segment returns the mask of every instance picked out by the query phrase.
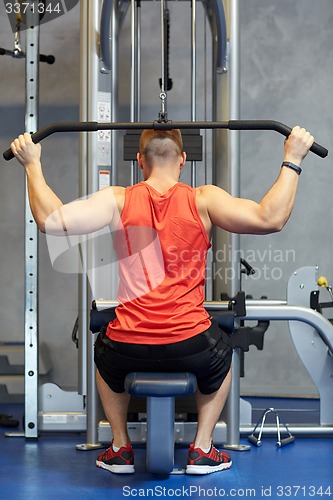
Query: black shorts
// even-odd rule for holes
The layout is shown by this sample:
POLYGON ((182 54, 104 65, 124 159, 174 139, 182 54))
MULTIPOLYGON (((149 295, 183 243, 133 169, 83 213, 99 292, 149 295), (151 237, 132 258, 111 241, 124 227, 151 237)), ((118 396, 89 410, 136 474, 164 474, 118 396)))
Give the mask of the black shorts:
POLYGON ((160 345, 150 345, 123 343, 110 340, 106 335, 106 327, 102 328, 95 343, 94 359, 98 370, 103 379, 114 392, 119 393, 124 392, 124 379, 129 372, 192 372, 196 377, 199 390, 204 394, 211 394, 219 389, 231 366, 232 349, 229 345, 229 335, 218 327, 216 320, 211 319, 212 323, 208 330, 187 340, 170 344, 160 345))

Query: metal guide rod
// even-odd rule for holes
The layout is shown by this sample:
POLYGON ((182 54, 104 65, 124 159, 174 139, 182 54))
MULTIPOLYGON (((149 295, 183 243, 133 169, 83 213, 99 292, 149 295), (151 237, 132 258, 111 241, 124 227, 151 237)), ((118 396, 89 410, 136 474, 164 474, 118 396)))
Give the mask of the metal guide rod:
MULTIPOLYGON (((240 130, 269 130, 277 132, 286 137, 290 134, 291 128, 280 122, 272 120, 231 120, 227 121, 223 121, 179 122, 161 122, 157 121, 151 122, 140 122, 136 123, 126 122, 118 122, 102 123, 94 121, 84 122, 59 122, 50 124, 42 128, 32 135, 33 142, 37 143, 54 133, 62 132, 66 133, 71 132, 87 132, 103 130, 139 130, 150 129, 157 130, 188 129, 217 129, 240 130)), ((324 159, 328 154, 328 150, 322 146, 315 142, 309 150, 324 159)), ((8 161, 14 157, 13 153, 8 148, 3 154, 4 159, 8 161)))
POLYGON ((161 32, 161 88, 159 98, 160 96, 161 106, 159 116, 159 120, 166 121, 167 119, 167 110, 166 103, 167 97, 165 77, 166 77, 165 72, 165 26, 164 22, 165 10, 165 0, 160 0, 160 20, 161 28, 160 26, 161 32))
MULTIPOLYGON (((87 391, 87 379, 86 375, 87 369, 87 343, 86 339, 88 328, 88 320, 86 312, 87 296, 87 282, 84 275, 79 274, 78 279, 78 323, 79 327, 78 338, 80 339, 78 343, 78 390, 79 394, 86 395, 87 391)), ((80 121, 87 121, 88 117, 87 100, 85 97, 87 95, 88 81, 86 77, 88 64, 88 21, 89 15, 87 5, 87 0, 80 1, 80 121)), ((85 165, 88 147, 88 138, 87 134, 80 134, 79 166, 85 165)), ((83 197, 88 194, 87 185, 87 168, 79 168, 79 196, 83 197)), ((81 244, 81 251, 85 253, 86 249, 81 244)))
POLYGON ((136 37, 137 45, 137 78, 136 82, 137 86, 136 97, 136 118, 139 122, 141 118, 141 2, 137 1, 136 7, 137 13, 137 39, 136 37))
MULTIPOLYGON (((38 341, 38 231, 30 209, 27 189, 26 187, 25 208, 25 327, 25 438, 36 439, 38 435, 38 341)), ((38 9, 33 7, 39 0, 30 2, 30 7, 26 11, 26 22, 27 26, 26 35, 26 105, 25 123, 26 130, 33 132, 38 128, 39 69, 39 16, 38 9)))
MULTIPOLYGON (((119 17, 118 2, 112 2, 111 32, 111 53, 112 57, 111 64, 111 121, 114 122, 118 120, 118 106, 119 98, 118 94, 119 64, 119 29, 120 22, 119 17)), ((117 149, 118 134, 116 130, 111 130, 111 185, 118 185, 118 171, 117 167, 118 163, 118 147, 117 149)))
MULTIPOLYGON (((137 0, 131 0, 131 83, 130 106, 130 118, 131 122, 136 122, 139 118, 139 93, 138 85, 139 79, 139 27, 138 4, 137 0)), ((136 162, 132 160, 131 165, 131 184, 135 184, 138 180, 138 174, 136 162)))
POLYGON ((165 87, 165 43, 164 22, 165 0, 160 0, 160 20, 161 28, 160 26, 161 32, 161 92, 165 92, 166 88, 165 87))
MULTIPOLYGON (((194 122, 196 121, 196 0, 192 0, 191 5, 191 68, 191 121, 194 122)), ((192 160, 191 165, 191 181, 192 187, 196 187, 197 182, 196 175, 196 162, 192 160)))
MULTIPOLYGON (((97 77, 99 69, 99 60, 98 60, 95 42, 99 13, 98 2, 87 2, 86 6, 88 14, 87 39, 87 72, 89 76, 87 83, 87 116, 97 118, 98 81, 97 77)), ((97 391, 95 379, 93 353, 93 348, 94 338, 88 334, 88 329, 85 333, 86 351, 87 356, 86 361, 87 372, 86 381, 86 399, 87 405, 91 404, 90 410, 86 412, 87 416, 86 425, 86 443, 83 445, 88 449, 97 447, 98 440, 96 427, 95 423, 98 419, 97 414, 97 391)), ((89 190, 98 191, 98 182, 95 173, 95 167, 97 155, 97 149, 96 138, 90 134, 87 139, 87 156, 85 165, 87 178, 86 194, 89 190)), ((91 299, 91 289, 95 283, 88 283, 88 276, 83 277, 87 303, 82 305, 85 310, 85 328, 88 322, 89 312, 87 305, 91 299)), ((89 269, 94 261, 95 253, 93 242, 87 241, 82 246, 82 251, 85 252, 89 269)))

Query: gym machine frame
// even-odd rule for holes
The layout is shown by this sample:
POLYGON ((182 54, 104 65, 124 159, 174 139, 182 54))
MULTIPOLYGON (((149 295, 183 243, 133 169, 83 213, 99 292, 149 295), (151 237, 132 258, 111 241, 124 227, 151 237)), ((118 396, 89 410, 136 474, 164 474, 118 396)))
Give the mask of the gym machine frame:
MULTIPOLYGON (((38 373, 38 273, 38 231, 33 219, 30 208, 27 187, 25 187, 25 217, 26 221, 25 232, 25 320, 24 327, 25 349, 25 438, 35 439, 38 437, 38 373)), ((26 22, 27 26, 26 35, 26 105, 25 124, 26 130, 33 132, 38 128, 39 67, 39 18, 38 9, 34 8, 26 10, 26 22)), ((37 4, 37 1, 32 1, 31 4, 37 4)))
MULTIPOLYGON (((90 110, 82 108, 81 117, 84 122, 54 124, 42 129, 33 135, 34 142, 38 142, 49 135, 55 132, 112 130, 112 143, 115 143, 115 130, 145 129, 165 130, 170 128, 195 129, 227 129, 231 131, 229 135, 229 152, 231 157, 229 173, 230 177, 227 181, 227 188, 233 196, 239 196, 239 130, 274 130, 286 136, 290 134, 290 128, 278 122, 268 121, 250 121, 238 120, 239 114, 239 56, 238 0, 230 0, 231 21, 230 47, 231 57, 229 86, 231 94, 228 115, 232 119, 227 121, 194 122, 195 112, 192 106, 192 122, 180 122, 156 121, 152 123, 138 123, 139 116, 138 95, 132 90, 131 97, 131 123, 116 123, 116 90, 113 77, 111 97, 111 123, 101 123, 87 120, 95 114, 93 107, 96 102, 96 88, 85 89, 81 92, 94 97, 90 110)), ((97 395, 95 387, 92 354, 92 336, 88 334, 86 348, 82 354, 82 371, 87 373, 87 393, 83 387, 83 394, 87 394, 87 448, 99 446, 96 434, 97 418, 97 395), (87 366, 85 366, 85 353, 87 357, 87 366)), ((236 348, 233 363, 234 369, 233 382, 229 400, 229 417, 227 446, 234 449, 243 449, 239 444, 239 354, 236 348)), ((247 319, 260 319, 263 315, 269 319, 292 319, 305 322, 314 321, 316 329, 323 333, 327 328, 317 316, 315 320, 307 314, 301 318, 305 311, 286 310, 284 303, 279 311, 276 302, 271 310, 266 302, 258 305, 259 309, 255 309, 255 317, 251 317, 251 305, 247 306, 247 319)), ((37 400, 38 368, 36 363, 34 370, 29 370, 28 382, 37 381, 32 388, 31 383, 26 386, 26 418, 28 405, 30 412, 26 421, 26 437, 38 437, 38 407, 37 400)), ((80 309, 83 315, 81 319, 82 331, 88 332, 88 321, 87 316, 91 302, 85 283, 81 283, 81 300, 80 309)), ((83 173, 81 180, 81 196, 98 189, 92 170, 88 169, 87 177, 83 173)), ((26 317, 26 340, 32 336, 31 329, 36 332, 36 340, 35 345, 30 341, 29 348, 34 347, 37 359, 37 317, 33 320, 26 317), (30 327, 35 322, 36 328, 30 327)), ((92 165, 94 164, 93 152, 94 148, 87 135, 82 138, 82 158, 87 151, 92 165)), ((86 68, 82 71, 98 72, 98 62, 95 57, 84 57, 86 68)), ((132 81, 139 81, 138 72, 138 55, 133 50, 132 81)), ((237 253, 239 246, 239 235, 230 235, 233 251, 237 253)), ((328 151, 314 143, 312 151, 324 158, 328 151)), ((117 56, 114 43, 112 43, 112 58, 113 71, 116 75, 117 56)), ((118 33, 115 10, 116 6, 112 4, 112 18, 113 33, 118 33)), ((92 46, 96 43, 93 39, 95 31, 90 27, 86 44, 92 46)), ((221 78, 214 83, 215 96, 221 94, 221 78)), ((217 148, 225 146, 222 141, 215 141, 215 155, 223 157, 217 148)), ((30 278, 33 274, 36 281, 36 298, 37 296, 37 267, 32 271, 27 264, 30 278)), ((111 165, 117 165, 116 148, 112 147, 112 158, 111 165)), ((225 304, 209 302, 206 307, 225 308, 225 304)), ((239 290, 239 283, 233 281, 230 296, 239 290)), ((132 1, 131 15, 137 24, 138 16, 132 1)), ((132 48, 138 41, 138 34, 133 30, 132 35, 132 48)), ((84 22, 88 23, 88 15, 84 4, 82 8, 84 22)), ((112 184, 116 184, 116 172, 114 168, 110 174, 112 184)), ((29 306, 29 313, 36 314, 37 303, 29 306)), ((217 121, 226 111, 218 109, 215 117, 217 121)), ((95 1, 94 12, 93 18, 98 19, 98 8, 95 1)), ((192 181, 195 185, 195 168, 192 164, 192 181)), ((192 70, 195 69, 195 55, 192 51, 192 70)), ((192 88, 192 102, 195 102, 195 84, 192 88)), ((134 166, 132 166, 132 181, 136 180, 134 166)), ((33 361, 30 354, 27 360, 26 367, 33 361)), ((3 155, 7 160, 11 156, 8 151, 3 155)), ((108 75, 109 69, 105 66, 103 74, 108 75)), ((27 129, 32 131, 37 127, 27 126, 27 129)), ((235 272, 233 276, 237 277, 239 273, 235 272)), ((88 81, 87 86, 94 86, 88 81)), ((192 12, 195 19, 195 8, 192 12)), ((29 117, 33 113, 29 109, 29 117)), ((29 243, 33 241, 29 235, 29 243)), ((29 57, 27 49, 27 61, 29 57)))
MULTIPOLYGON (((307 307, 291 306, 285 301, 263 301, 246 301, 246 315, 238 319, 243 320, 285 320, 302 322, 312 326, 319 334, 330 353, 333 353, 333 329, 331 323, 323 316, 317 312, 307 307)), ((123 129, 132 128, 143 129, 147 128, 156 129, 184 128, 188 127, 193 128, 220 128, 228 128, 229 123, 201 122, 195 124, 191 122, 173 123, 169 122, 137 123, 113 123, 101 124, 81 122, 69 123, 52 124, 33 135, 34 143, 58 131, 88 131, 101 128, 106 129, 123 129)), ((100 446, 98 439, 94 435, 97 431, 97 416, 96 411, 97 403, 95 398, 91 396, 87 399, 87 433, 91 424, 90 434, 95 438, 82 445, 78 445, 77 449, 92 449, 100 446)), ((236 121, 230 125, 245 130, 249 129, 276 130, 286 135, 291 131, 287 126, 276 122, 236 121)), ((204 304, 206 308, 213 316, 215 312, 225 311, 230 308, 230 303, 226 301, 211 301, 204 304)), ((331 425, 312 428, 308 427, 307 432, 327 434, 333 433, 331 425)), ((109 308, 117 305, 116 301, 95 301, 97 309, 109 308)), ((328 152, 322 146, 315 144, 311 149, 324 158, 328 152)), ((227 442, 224 447, 242 450, 246 450, 247 446, 227 442)), ((234 400, 233 411, 240 416, 240 402, 231 391, 234 400)), ((88 340, 88 347, 87 352, 88 358, 93 355, 92 342, 88 340), (89 349, 89 342, 92 347, 89 349)), ((88 376, 94 377, 93 362, 91 362, 88 372, 88 376)), ((232 427, 233 432, 239 434, 247 430, 238 428, 232 427)), ((228 430, 235 420, 232 412, 228 430)), ((291 429, 294 434, 300 431, 299 427, 291 429)), ((4 155, 8 160, 11 155, 8 150, 4 155)), ((216 429, 219 430, 219 423, 216 429)))
MULTIPOLYGON (((272 121, 238 120, 239 114, 239 64, 238 57, 231 58, 229 83, 231 96, 228 116, 233 118, 227 121, 195 122, 195 83, 192 77, 192 122, 171 122, 162 120, 146 123, 139 123, 139 70, 138 57, 133 49, 132 54, 131 119, 131 123, 116 123, 116 89, 113 78, 111 97, 111 123, 102 123, 86 120, 95 114, 94 108, 96 99, 91 103, 88 98, 87 108, 83 107, 81 115, 82 122, 51 124, 32 135, 35 143, 56 132, 112 130, 112 143, 114 143, 116 130, 146 129, 165 130, 173 128, 192 129, 227 129, 231 131, 229 149, 231 153, 231 175, 227 182, 230 193, 235 196, 239 196, 239 139, 237 130, 274 130, 288 137, 291 129, 282 123, 272 121)), ((37 280, 37 257, 31 268, 31 257, 26 262, 27 273, 26 288, 29 300, 26 304, 26 340, 26 365, 28 372, 26 379, 26 425, 25 434, 27 438, 38 438, 38 383, 37 280)), ((317 315, 313 318, 309 311, 288 309, 282 300, 272 303, 260 302, 255 305, 247 304, 247 315, 245 319, 275 319, 296 320, 311 324, 333 344, 326 332, 328 327, 317 315)), ((87 394, 87 444, 82 447, 88 449, 99 446, 96 433, 97 421, 96 403, 97 395, 95 388, 91 338, 88 334, 86 346, 81 344, 83 351, 80 357, 82 364, 82 374, 87 373, 87 388, 82 388, 82 394, 87 394), (87 358, 87 367, 83 362, 87 358)), ((239 354, 236 348, 233 363, 234 369, 233 382, 228 405, 229 409, 227 447, 234 449, 243 449, 239 442, 239 354)), ((232 20, 230 48, 232 54, 237 54, 239 40, 238 15, 238 1, 231 1, 232 20)), ((90 309, 91 297, 87 299, 87 284, 82 279, 80 286, 83 299, 82 316, 80 320, 82 330, 88 331, 87 311, 90 309)), ((88 175, 81 174, 81 196, 98 187, 92 171, 88 168, 88 175)), ((82 82, 86 81, 85 75, 98 72, 98 64, 95 57, 83 58, 82 71, 82 82)), ((113 42, 112 47, 112 58, 110 64, 104 64, 101 74, 108 75, 111 67, 111 73, 116 73, 117 53, 113 42)), ((82 158, 89 151, 90 162, 94 163, 94 148, 88 137, 82 137, 82 158)), ((111 8, 113 33, 118 33, 114 2, 104 2, 103 7, 111 8)), ((98 17, 96 2, 88 7, 94 10, 94 16, 88 16, 83 4, 83 24, 98 17)), ((37 234, 27 236, 26 240, 30 248, 25 252, 31 256, 34 250, 30 245, 36 245, 37 234)), ((131 2, 131 13, 133 24, 138 26, 138 8, 131 2)), ((328 151, 314 143, 312 151, 324 158, 328 151)), ((36 104, 36 100, 27 100, 27 117, 31 118, 36 114, 29 104, 36 104)), ((221 94, 221 78, 214 81, 215 99, 221 94)), ((192 37, 192 76, 195 72, 195 37, 192 37)), ((230 235, 232 246, 236 254, 239 246, 238 235, 230 235)), ((226 309, 226 303, 206 303, 207 308, 226 309)), ((94 32, 90 24, 87 30, 90 48, 94 43, 94 32)), ((226 55, 224 51, 222 58, 217 56, 218 61, 223 61, 219 74, 226 72, 226 55)), ((131 31, 133 48, 138 43, 139 34, 138 29, 131 31)), ((37 44, 32 43, 33 51, 31 58, 27 48, 27 60, 38 57, 37 44)), ((195 30, 195 2, 192 2, 192 36, 195 30)), ((105 76, 100 76, 102 91, 110 82, 105 76)), ((196 183, 196 167, 192 164, 192 184, 196 183)), ((239 283, 232 283, 231 295, 239 290, 239 283)), ((35 124, 28 121, 26 129, 32 131, 37 128, 35 124)), ((116 148, 112 147, 112 165, 116 164, 116 148)), ((116 184, 116 172, 114 168, 111 172, 111 183, 116 184)), ((134 166, 132 165, 132 182, 137 181, 134 166)), ((31 213, 28 213, 27 226, 31 225, 31 213)), ((92 87, 94 78, 90 78, 86 85, 92 87)), ((90 88, 90 95, 97 92, 95 81, 95 88, 90 88)), ((221 113, 219 106, 215 118, 220 119, 221 113)), ((7 152, 3 154, 6 159, 10 159, 11 153, 7 152)), ((32 84, 37 98, 38 87, 32 84)), ((37 82, 37 78, 34 74, 30 82, 37 82)), ((27 66, 31 72, 31 67, 38 68, 38 64, 27 66)), ((82 94, 87 93, 87 89, 82 89, 82 94)), ((236 267, 240 263, 231 263, 236 267)), ((32 34, 36 37, 37 30, 32 34)), ((323 427, 322 432, 328 432, 323 427)), ((234 276, 240 275, 235 271, 234 276)), ((215 151, 216 156, 221 154, 215 151)), ((161 111, 163 111, 163 98, 161 111)))

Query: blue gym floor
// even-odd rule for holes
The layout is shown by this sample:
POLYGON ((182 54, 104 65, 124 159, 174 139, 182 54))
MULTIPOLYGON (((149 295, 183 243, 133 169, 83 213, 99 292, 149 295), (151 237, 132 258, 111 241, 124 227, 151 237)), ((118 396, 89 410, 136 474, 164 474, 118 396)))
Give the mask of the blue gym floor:
MULTIPOLYGON (((129 498, 190 498, 194 499, 231 497, 238 498, 286 498, 308 498, 333 499, 333 438, 306 438, 296 437, 295 442, 280 449, 275 446, 276 439, 264 437, 262 447, 258 448, 252 445, 249 452, 229 452, 233 460, 233 467, 229 470, 205 476, 195 476, 177 475, 166 477, 147 474, 145 470, 145 447, 135 447, 136 474, 132 475, 116 475, 95 467, 95 459, 100 451, 76 451, 75 445, 85 442, 84 435, 70 434, 42 434, 38 441, 27 441, 23 438, 5 437, 5 432, 13 429, 0 427, 0 499, 7 500, 91 499, 95 500, 108 498, 114 500, 129 498)), ((1 404, 0 413, 7 413, 22 422, 23 410, 22 404, 1 404)), ((185 467, 187 448, 177 447, 175 454, 176 465, 185 467)), ((163 436, 161 436, 161 446, 163 446, 163 436)), ((249 442, 245 439, 241 439, 245 443, 249 442)), ((21 423, 18 430, 22 430, 21 423)))

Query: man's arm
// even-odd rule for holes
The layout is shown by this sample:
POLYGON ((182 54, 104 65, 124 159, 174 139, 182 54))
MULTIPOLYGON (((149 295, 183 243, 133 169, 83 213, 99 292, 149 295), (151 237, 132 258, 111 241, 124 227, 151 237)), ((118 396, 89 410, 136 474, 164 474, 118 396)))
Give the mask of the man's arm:
MULTIPOLYGON (((212 224, 231 232, 243 234, 265 234, 280 231, 288 221, 294 205, 299 177, 296 171, 288 167, 282 167, 278 177, 276 181, 259 203, 250 200, 235 198, 231 196, 222 189, 215 186, 202 186, 201 193, 205 199, 208 216, 212 224)), ((295 126, 284 145, 284 161, 300 166, 315 139, 306 130, 295 126)))
POLYGON ((107 188, 98 192, 88 199, 76 201, 65 205, 47 184, 43 174, 41 163, 41 146, 33 144, 30 134, 25 133, 12 142, 11 147, 13 153, 20 163, 24 166, 27 178, 28 195, 32 213, 39 229, 43 232, 56 235, 85 234, 93 232, 112 223, 117 223, 119 212, 117 208, 117 194, 120 189, 123 193, 123 188, 107 188))

